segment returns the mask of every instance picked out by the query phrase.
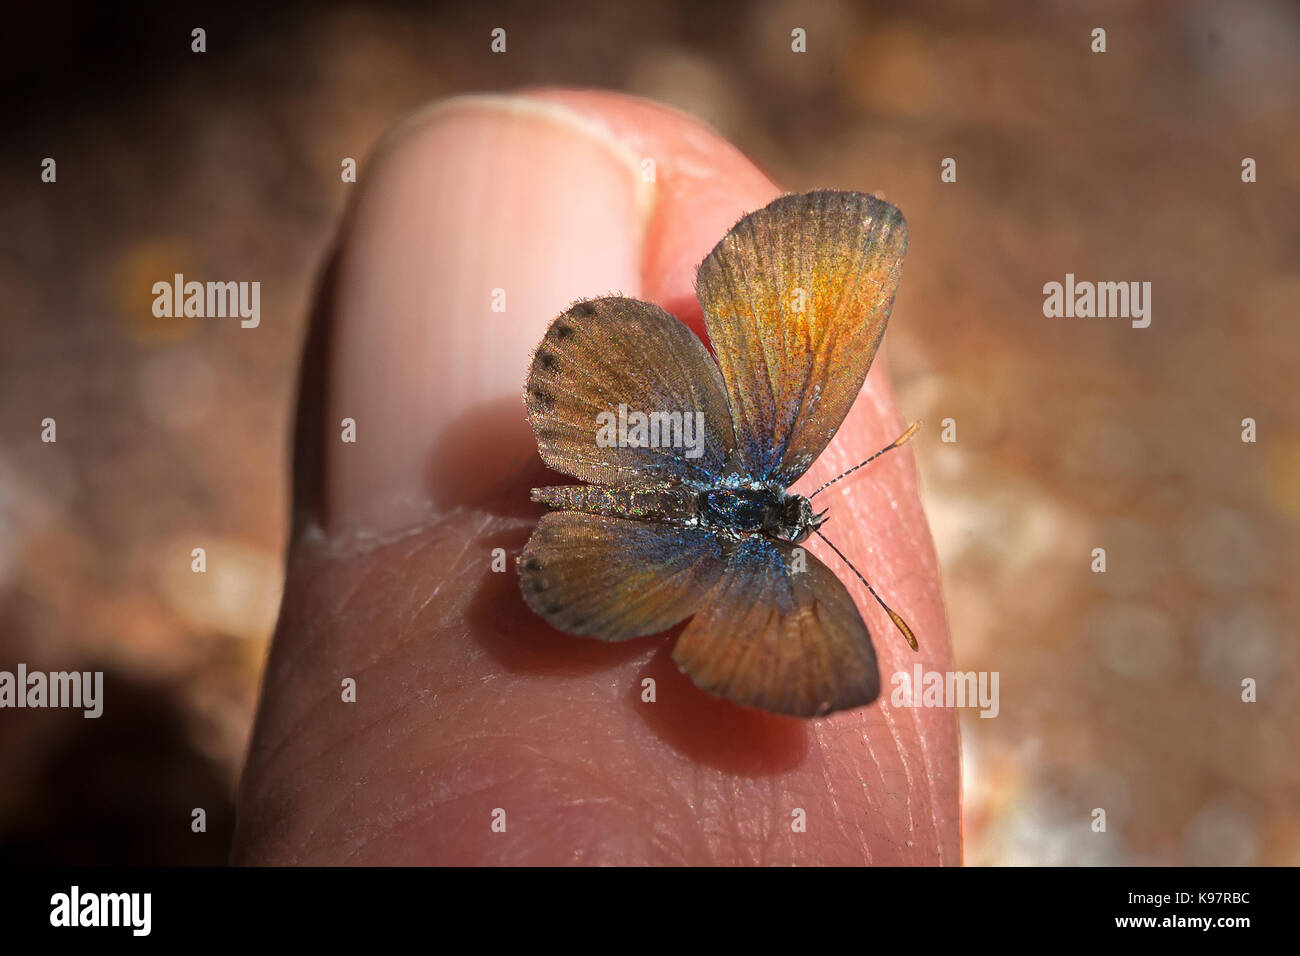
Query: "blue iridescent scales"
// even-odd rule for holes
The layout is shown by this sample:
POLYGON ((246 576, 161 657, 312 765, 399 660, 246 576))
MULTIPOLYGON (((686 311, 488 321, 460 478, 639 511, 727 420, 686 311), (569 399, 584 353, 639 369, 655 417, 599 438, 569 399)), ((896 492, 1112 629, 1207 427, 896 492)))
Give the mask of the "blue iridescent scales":
POLYGON ((553 321, 534 355, 523 396, 542 459, 553 469, 588 483, 533 489, 533 499, 555 510, 543 516, 517 563, 526 603, 554 628, 611 642, 656 633, 691 618, 674 647, 674 661, 701 689, 737 703, 806 718, 869 704, 880 694, 878 668, 868 629, 843 583, 816 557, 798 546, 828 519, 786 488, 804 473, 834 436, 860 390, 889 318, 906 248, 906 225, 896 207, 867 194, 823 191, 782 197, 737 222, 700 265, 696 284, 716 362, 697 335, 656 305, 620 296, 578 302, 553 321), (695 447, 609 432, 612 416, 629 411, 700 416, 703 431, 695 447))

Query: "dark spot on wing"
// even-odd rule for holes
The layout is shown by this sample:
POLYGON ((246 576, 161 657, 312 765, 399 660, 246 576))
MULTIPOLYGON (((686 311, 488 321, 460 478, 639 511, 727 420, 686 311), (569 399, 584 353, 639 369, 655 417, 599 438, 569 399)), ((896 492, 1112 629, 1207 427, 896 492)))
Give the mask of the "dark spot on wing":
POLYGON ((548 370, 553 368, 558 360, 553 353, 539 349, 537 356, 537 360, 541 367, 548 370))
POLYGON ((543 411, 549 410, 554 403, 554 397, 550 392, 538 386, 535 386, 530 389, 530 393, 543 411))

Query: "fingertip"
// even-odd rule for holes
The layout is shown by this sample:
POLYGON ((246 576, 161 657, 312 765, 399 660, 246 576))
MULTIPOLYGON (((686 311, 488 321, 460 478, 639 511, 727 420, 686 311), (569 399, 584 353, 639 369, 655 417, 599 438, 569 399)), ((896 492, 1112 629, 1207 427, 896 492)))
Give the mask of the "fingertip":
POLYGON ((780 188, 742 152, 699 119, 660 104, 626 95, 595 90, 531 90, 527 95, 568 108, 605 129, 635 155, 641 174, 655 177, 655 202, 641 259, 642 297, 661 305, 704 335, 702 317, 694 289, 697 267, 731 227, 747 213, 763 206, 782 193, 780 188))
POLYGON ((508 471, 533 451, 519 396, 529 357, 550 320, 574 299, 620 290, 639 295, 642 252, 655 186, 640 179, 632 152, 600 126, 560 105, 515 96, 471 96, 441 102, 401 122, 383 137, 366 166, 343 231, 327 321, 330 329, 321 429, 324 480, 320 520, 332 537, 385 535, 425 519, 433 505, 455 506, 483 490, 482 475, 508 471))

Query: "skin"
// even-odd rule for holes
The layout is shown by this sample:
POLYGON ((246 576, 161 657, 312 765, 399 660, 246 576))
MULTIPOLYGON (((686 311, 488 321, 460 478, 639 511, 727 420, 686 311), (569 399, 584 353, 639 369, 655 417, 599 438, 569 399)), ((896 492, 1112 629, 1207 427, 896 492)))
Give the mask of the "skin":
MULTIPOLYGON (((525 419, 520 392, 530 357, 551 319, 573 300, 616 291, 658 303, 703 333, 692 281, 699 261, 738 218, 782 192, 738 152, 696 121, 658 106, 612 94, 540 90, 519 96, 450 101, 410 118, 383 139, 364 171, 321 282, 304 361, 294 459, 294 522, 284 599, 240 791, 233 861, 248 864, 931 864, 960 862, 957 726, 953 710, 890 707, 894 671, 949 670, 950 653, 936 561, 908 447, 892 452, 816 499, 831 511, 824 531, 912 625, 922 645, 913 653, 860 583, 815 537, 806 544, 846 582, 875 638, 884 689, 882 700, 865 708, 808 721, 770 715, 708 697, 675 669, 669 656, 676 633, 612 644, 560 634, 531 614, 520 597, 512 563, 542 512, 527 489, 570 481, 543 469, 525 419), (356 443, 339 440, 343 418, 356 420, 356 443), (491 571, 493 548, 506 551, 505 574, 491 571), (655 158, 655 182, 642 182, 643 157, 655 158), (656 702, 642 702, 642 680, 654 678, 656 702), (356 702, 342 701, 343 679, 356 680, 356 702), (492 311, 493 289, 505 289, 506 311, 492 311), (806 813, 806 833, 792 829, 796 807, 806 813), (505 810, 506 832, 491 827, 497 809, 505 810)), ((805 493, 896 438, 904 427, 879 360, 844 426, 795 490, 805 493)))

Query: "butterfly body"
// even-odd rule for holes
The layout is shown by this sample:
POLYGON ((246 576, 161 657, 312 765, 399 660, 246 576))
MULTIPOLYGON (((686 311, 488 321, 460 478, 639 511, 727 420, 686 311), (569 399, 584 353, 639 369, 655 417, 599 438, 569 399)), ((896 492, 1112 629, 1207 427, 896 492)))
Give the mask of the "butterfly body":
POLYGON ((817 557, 798 548, 825 520, 804 496, 787 491, 829 443, 856 398, 887 323, 906 247, 906 225, 896 207, 861 193, 816 192, 782 197, 737 222, 699 267, 697 287, 714 355, 686 325, 656 305, 617 295, 577 302, 552 322, 534 356, 523 395, 545 464, 588 484, 536 488, 531 498, 549 507, 518 560, 521 593, 533 611, 561 631, 611 641, 658 633, 689 618, 672 658, 703 690, 739 703, 793 716, 815 716, 872 702, 881 689, 875 654, 866 625, 845 585, 817 557))
POLYGON ((762 533, 777 540, 799 543, 807 539, 825 519, 815 515, 807 498, 775 487, 755 488, 712 488, 699 493, 697 501, 697 513, 702 524, 718 527, 724 531, 762 533))
POLYGON ((777 540, 799 543, 807 539, 826 519, 814 513, 808 499, 775 486, 741 487, 719 486, 698 490, 686 487, 607 487, 596 485, 570 485, 532 489, 532 500, 555 509, 647 521, 659 521, 715 529, 721 534, 762 533, 777 540))

